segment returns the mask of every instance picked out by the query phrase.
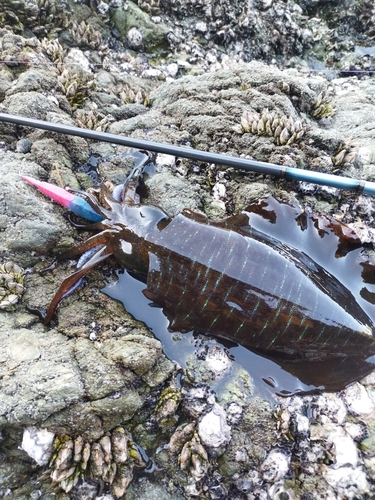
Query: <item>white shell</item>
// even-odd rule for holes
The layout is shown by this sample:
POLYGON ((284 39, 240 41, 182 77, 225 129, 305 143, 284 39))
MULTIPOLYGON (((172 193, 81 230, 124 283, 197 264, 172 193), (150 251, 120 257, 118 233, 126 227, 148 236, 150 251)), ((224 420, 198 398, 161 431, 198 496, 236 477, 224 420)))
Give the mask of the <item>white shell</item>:
POLYGON ((23 450, 41 466, 47 464, 52 454, 52 447, 55 434, 50 432, 46 429, 39 429, 35 427, 28 427, 24 430, 22 442, 21 446, 23 450))

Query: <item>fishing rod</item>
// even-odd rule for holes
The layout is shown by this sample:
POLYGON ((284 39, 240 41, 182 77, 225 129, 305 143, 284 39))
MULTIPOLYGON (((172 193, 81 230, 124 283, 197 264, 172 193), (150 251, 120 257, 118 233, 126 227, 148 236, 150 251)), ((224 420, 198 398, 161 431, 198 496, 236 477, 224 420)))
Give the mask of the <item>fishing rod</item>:
POLYGON ((364 194, 375 195, 375 183, 346 177, 306 170, 247 159, 235 157, 172 145, 141 139, 134 138, 67 125, 2 113, 0 113, 0 121, 25 126, 81 137, 98 141, 102 141, 134 148, 147 150, 204 162, 217 164, 244 170, 257 172, 282 178, 324 185, 346 190, 353 190, 364 194))

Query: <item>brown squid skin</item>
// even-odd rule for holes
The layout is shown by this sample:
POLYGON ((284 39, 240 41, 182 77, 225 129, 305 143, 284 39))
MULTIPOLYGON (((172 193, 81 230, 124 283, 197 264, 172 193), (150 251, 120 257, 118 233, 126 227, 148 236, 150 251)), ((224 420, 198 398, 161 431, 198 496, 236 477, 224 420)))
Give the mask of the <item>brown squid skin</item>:
POLYGON ((373 303, 368 307, 360 286, 361 293, 353 293, 339 276, 346 261, 356 272, 356 280, 375 285, 375 267, 362 257, 359 239, 350 229, 331 218, 323 216, 308 216, 293 204, 282 203, 270 198, 251 205, 247 210, 220 223, 211 223, 202 215, 186 210, 171 220, 160 208, 132 202, 121 203, 113 199, 103 186, 100 193, 101 205, 94 198, 82 193, 93 207, 104 216, 104 220, 91 227, 100 233, 64 255, 69 258, 97 245, 101 245, 95 255, 75 273, 64 281, 51 304, 46 321, 50 320, 60 299, 77 279, 110 254, 126 269, 147 276, 146 296, 164 309, 171 330, 182 331, 194 330, 223 337, 255 350, 312 359, 353 355, 367 357, 375 353, 373 303), (330 255, 326 263, 320 256, 325 253, 330 255))
POLYGON ((230 218, 222 224, 203 223, 200 215, 186 211, 177 216, 162 232, 146 234, 145 243, 148 247, 150 262, 145 295, 163 308, 170 322, 170 329, 181 331, 197 330, 226 338, 256 350, 281 353, 291 356, 301 356, 311 359, 319 359, 329 356, 368 356, 375 351, 372 321, 359 305, 350 291, 305 253, 271 238, 262 233, 252 234, 247 212, 230 218))

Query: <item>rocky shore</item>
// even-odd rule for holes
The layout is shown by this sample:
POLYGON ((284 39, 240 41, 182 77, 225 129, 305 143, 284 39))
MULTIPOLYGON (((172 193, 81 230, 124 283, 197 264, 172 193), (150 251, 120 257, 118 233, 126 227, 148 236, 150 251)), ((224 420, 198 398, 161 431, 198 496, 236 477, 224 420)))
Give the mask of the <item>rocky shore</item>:
MULTIPOLYGON (((75 262, 61 261, 49 272, 41 273, 58 253, 89 236, 73 227, 62 209, 21 180, 19 173, 77 189, 88 189, 100 178, 118 184, 131 169, 135 158, 126 148, 0 122, 0 260, 3 291, 0 303, 0 499, 185 499, 192 498, 246 500, 371 499, 375 494, 375 377, 373 373, 340 391, 285 397, 272 395, 214 339, 171 336, 171 342, 184 344, 178 359, 166 357, 166 346, 117 302, 101 292, 106 283, 116 286, 116 261, 109 261, 88 274, 86 284, 60 305, 56 322, 47 328, 31 310, 47 307, 62 280, 74 270, 75 262)), ((184 0, 143 1, 3 0, 0 6, 0 108, 1 112, 284 165, 375 181, 375 153, 374 6, 372 1, 311 1, 254 0, 247 2, 184 0), (276 119, 281 129, 266 125, 276 119)), ((332 215, 356 231, 371 253, 375 237, 375 204, 371 196, 303 183, 287 181, 157 154, 153 174, 146 179, 145 201, 160 206, 173 217, 187 206, 217 221, 239 211, 255 200, 270 195, 297 202, 305 209, 332 215)))

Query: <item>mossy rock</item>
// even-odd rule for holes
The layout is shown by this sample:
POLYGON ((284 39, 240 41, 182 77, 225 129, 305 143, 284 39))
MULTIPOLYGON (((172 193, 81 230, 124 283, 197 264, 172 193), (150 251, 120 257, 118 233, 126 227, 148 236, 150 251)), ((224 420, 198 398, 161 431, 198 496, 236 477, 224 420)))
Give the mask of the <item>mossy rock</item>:
POLYGON ((152 22, 149 15, 143 11, 134 3, 132 1, 128 1, 124 7, 113 9, 110 14, 111 21, 119 32, 121 37, 125 38, 129 30, 134 27, 138 29, 143 35, 144 50, 147 52, 153 52, 153 51, 167 48, 167 41, 166 36, 169 31, 168 27, 161 23, 157 24, 152 22))

